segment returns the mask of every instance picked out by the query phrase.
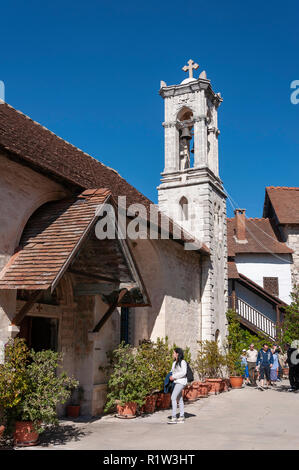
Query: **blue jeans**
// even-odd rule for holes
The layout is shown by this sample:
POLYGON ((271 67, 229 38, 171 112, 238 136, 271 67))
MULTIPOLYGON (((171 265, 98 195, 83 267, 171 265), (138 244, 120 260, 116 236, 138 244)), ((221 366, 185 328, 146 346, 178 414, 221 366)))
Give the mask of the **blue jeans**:
POLYGON ((182 392, 185 386, 185 385, 177 383, 175 385, 174 383, 174 388, 171 396, 172 406, 172 415, 175 419, 176 415, 177 409, 177 400, 179 400, 180 417, 184 417, 184 403, 182 395, 182 392))

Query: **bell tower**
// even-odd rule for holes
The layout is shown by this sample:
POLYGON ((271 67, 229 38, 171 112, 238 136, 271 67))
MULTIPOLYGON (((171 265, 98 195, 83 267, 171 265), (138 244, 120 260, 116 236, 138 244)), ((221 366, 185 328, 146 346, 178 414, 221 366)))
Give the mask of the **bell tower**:
POLYGON ((159 93, 164 100, 165 112, 165 119, 163 123, 165 138, 165 157, 164 170, 161 174, 161 183, 158 189, 159 209, 168 215, 191 234, 209 247, 211 255, 209 260, 202 258, 203 279, 202 292, 202 339, 215 339, 216 335, 222 337, 225 330, 227 303, 227 253, 226 230, 226 198, 219 175, 218 152, 218 137, 220 133, 218 127, 218 109, 222 101, 221 94, 214 92, 205 71, 200 72, 198 79, 194 77, 194 71, 198 69, 199 65, 190 59, 182 69, 190 75, 179 84, 167 86, 162 80, 159 93))

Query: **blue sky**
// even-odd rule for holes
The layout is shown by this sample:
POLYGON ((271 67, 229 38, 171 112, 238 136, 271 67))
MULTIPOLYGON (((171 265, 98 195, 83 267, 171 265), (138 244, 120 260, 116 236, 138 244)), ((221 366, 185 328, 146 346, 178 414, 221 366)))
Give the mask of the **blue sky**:
MULTIPOLYGON (((215 91, 221 93, 224 100, 219 110, 219 149, 221 177, 227 190, 240 208, 246 208, 248 217, 258 217, 262 215, 265 186, 299 186, 299 105, 292 105, 290 83, 299 78, 298 32, 299 3, 294 1, 270 2, 253 1, 246 3, 234 1, 154 1, 149 2, 125 1, 58 1, 29 1, 17 1, 1 3, 1 48, 0 79, 5 82, 7 102, 47 127, 57 134, 118 171, 125 178, 153 201, 157 203, 157 187, 163 167, 163 101, 158 92, 161 79, 170 84, 179 83, 186 77, 180 68, 191 58, 201 65, 195 76, 205 69, 215 91)), ((228 203, 228 215, 233 214, 228 203)))

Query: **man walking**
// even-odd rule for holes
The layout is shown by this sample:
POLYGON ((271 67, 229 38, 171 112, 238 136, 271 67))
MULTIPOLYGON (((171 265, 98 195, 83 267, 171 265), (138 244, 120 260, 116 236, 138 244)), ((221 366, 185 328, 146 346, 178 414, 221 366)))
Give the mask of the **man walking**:
POLYGON ((266 375, 267 385, 269 386, 271 385, 270 378, 270 370, 273 365, 273 356, 271 350, 270 350, 268 345, 265 343, 258 353, 256 364, 256 370, 258 370, 259 368, 260 374, 260 381, 261 383, 259 388, 264 391, 264 378, 266 375))
POLYGON ((248 350, 246 352, 246 356, 247 360, 249 377, 250 381, 250 385, 256 387, 256 364, 258 353, 258 351, 254 348, 254 344, 252 343, 251 343, 248 350))
POLYGON ((299 352, 297 348, 299 345, 296 341, 292 341, 292 345, 287 344, 287 363, 289 367, 289 375, 290 387, 289 391, 295 391, 299 389, 299 352))

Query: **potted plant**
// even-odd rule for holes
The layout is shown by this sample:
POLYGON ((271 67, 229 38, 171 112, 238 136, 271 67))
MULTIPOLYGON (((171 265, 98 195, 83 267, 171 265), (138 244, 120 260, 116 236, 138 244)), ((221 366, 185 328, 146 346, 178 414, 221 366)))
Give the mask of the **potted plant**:
POLYGON ((14 438, 15 445, 22 446, 36 445, 39 435, 44 429, 43 425, 56 425, 58 421, 56 409, 58 404, 63 403, 70 397, 71 389, 77 386, 78 382, 74 378, 68 377, 63 370, 58 375, 57 370, 61 369, 62 355, 49 350, 37 352, 28 349, 23 339, 15 339, 9 341, 5 349, 5 361, 0 368, 0 404, 5 410, 9 430, 12 423, 15 427, 14 438), (3 381, 4 376, 8 385, 5 396, 3 381))
POLYGON ((104 411, 108 412, 116 408, 118 417, 130 418, 136 416, 137 407, 143 405, 148 391, 146 387, 146 371, 141 363, 138 364, 136 358, 136 351, 129 344, 121 343, 112 353, 108 353, 109 361, 108 367, 110 374, 108 385, 107 399, 104 411))
POLYGON ((169 347, 167 336, 164 340, 158 337, 156 342, 146 341, 139 346, 137 354, 137 360, 138 364, 142 365, 142 372, 144 375, 146 389, 147 387, 148 393, 144 406, 141 408, 141 412, 150 413, 154 412, 155 409, 166 409, 170 407, 171 399, 171 393, 164 393, 164 379, 171 369, 172 361, 172 351, 169 347))
POLYGON ((194 362, 194 366, 201 380, 205 380, 209 387, 209 394, 215 394, 220 393, 220 388, 222 380, 222 374, 225 363, 224 355, 221 352, 216 341, 204 340, 206 341, 198 341, 199 347, 197 354, 196 360, 194 362))
POLYGON ((81 404, 84 398, 84 390, 82 386, 79 386, 73 395, 72 404, 67 405, 66 408, 66 413, 68 417, 73 418, 77 418, 80 414, 80 410, 81 404))
POLYGON ((226 362, 230 377, 230 383, 232 388, 242 388, 243 380, 243 375, 245 371, 245 367, 241 362, 241 353, 237 351, 229 351, 226 356, 226 362))

